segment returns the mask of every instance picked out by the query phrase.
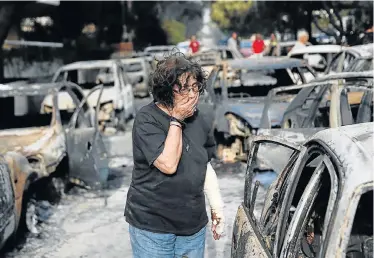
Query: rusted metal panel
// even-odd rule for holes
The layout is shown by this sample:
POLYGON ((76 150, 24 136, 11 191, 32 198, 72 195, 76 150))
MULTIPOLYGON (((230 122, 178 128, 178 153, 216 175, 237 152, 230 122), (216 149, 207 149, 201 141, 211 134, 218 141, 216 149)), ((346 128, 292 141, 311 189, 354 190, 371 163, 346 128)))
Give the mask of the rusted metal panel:
POLYGON ((263 241, 258 231, 257 227, 250 216, 248 216, 248 210, 241 204, 238 209, 234 224, 233 231, 233 236, 231 250, 231 258, 239 258, 241 257, 246 258, 262 258, 271 257, 265 246, 263 241))

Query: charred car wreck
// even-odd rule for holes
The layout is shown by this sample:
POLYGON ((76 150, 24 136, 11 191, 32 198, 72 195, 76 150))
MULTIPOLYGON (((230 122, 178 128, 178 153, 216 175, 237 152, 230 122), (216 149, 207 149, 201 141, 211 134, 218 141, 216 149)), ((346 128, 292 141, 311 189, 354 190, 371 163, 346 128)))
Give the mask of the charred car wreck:
POLYGON ((373 174, 373 123, 365 123, 324 130, 317 133, 302 145, 296 145, 276 137, 266 136, 256 136, 253 141, 247 163, 245 182, 244 202, 239 206, 234 224, 232 242, 231 257, 350 257, 373 257, 373 174), (258 185, 257 181, 252 192, 253 171, 257 165, 256 161, 259 151, 263 144, 277 146, 289 152, 289 157, 283 165, 281 172, 268 190, 261 214, 254 214, 258 185))
MULTIPOLYGON (((78 85, 68 82, 59 83, 10 86, 6 85, 0 85, 0 104, 1 108, 0 137, 1 143, 0 152, 2 156, 1 163, 4 168, 1 173, 1 216, 15 207, 16 215, 15 225, 17 225, 23 209, 26 217, 26 226, 32 232, 38 233, 36 226, 38 222, 35 204, 38 200, 58 201, 69 182, 91 188, 99 188, 105 185, 109 171, 108 165, 110 156, 104 143, 104 138, 100 132, 98 126, 99 104, 95 111, 87 105, 87 100, 91 94, 99 93, 99 102, 102 91, 102 86, 96 87, 85 96, 78 85), (62 110, 58 109, 58 95, 60 91, 68 95, 76 108, 62 110), (52 106, 46 106, 42 103, 46 95, 52 95, 52 106), (11 188, 7 182, 11 180, 11 188), (16 204, 11 205, 13 199, 16 204)), ((5 231, 3 238, 7 237, 9 231, 5 231)), ((5 223, 6 219, 1 218, 0 222, 5 223)))
POLYGON ((372 72, 358 72, 353 73, 343 73, 332 75, 317 79, 309 84, 299 85, 274 89, 269 92, 263 112, 260 127, 257 134, 266 135, 275 135, 287 138, 290 141, 301 143, 316 132, 323 129, 368 122, 373 122, 373 76, 372 72), (285 111, 281 124, 282 130, 271 128, 270 110, 272 110, 279 96, 292 96, 296 90, 300 91, 294 98, 285 111))
MULTIPOLYGON (((233 162, 237 160, 246 160, 247 144, 248 137, 255 134, 260 125, 261 117, 263 111, 265 99, 270 90, 278 87, 306 83, 310 78, 314 78, 314 74, 310 67, 302 60, 286 58, 266 57, 259 59, 244 59, 222 62, 213 69, 207 81, 207 95, 202 98, 202 102, 211 102, 215 113, 215 120, 214 125, 216 138, 218 145, 217 156, 225 162, 233 162)), ((278 101, 271 109, 270 114, 272 127, 280 127, 280 125, 283 114, 292 98, 287 98, 282 101, 278 101)))

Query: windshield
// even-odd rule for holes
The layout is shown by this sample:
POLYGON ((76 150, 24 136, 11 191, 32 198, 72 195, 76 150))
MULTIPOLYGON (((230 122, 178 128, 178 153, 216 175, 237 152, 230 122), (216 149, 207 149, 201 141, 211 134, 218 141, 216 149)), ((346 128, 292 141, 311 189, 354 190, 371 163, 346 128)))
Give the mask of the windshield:
MULTIPOLYGON (((227 85, 228 97, 231 98, 254 97, 265 97, 271 89, 282 86, 287 86, 295 84, 294 79, 290 76, 300 76, 300 75, 296 68, 289 72, 287 69, 264 70, 258 71, 253 71, 242 69, 244 70, 236 70, 228 72, 227 85)), ((221 88, 217 88, 216 91, 217 93, 221 91, 221 88)))
POLYGON ((49 126, 52 120, 52 113, 42 114, 40 112, 42 102, 45 96, 41 95, 39 96, 26 96, 8 97, 4 97, 0 98, 0 108, 2 111, 0 114, 0 130, 21 128, 49 126))
POLYGON ((131 63, 125 64, 125 66, 126 72, 131 73, 137 72, 141 72, 143 69, 141 62, 137 62, 135 63, 131 63))
POLYGON ((114 72, 112 67, 98 67, 96 68, 80 69, 63 71, 57 76, 56 82, 63 81, 66 77, 66 81, 70 81, 79 85, 84 89, 90 89, 94 88, 97 84, 104 84, 104 86, 114 86, 114 72))

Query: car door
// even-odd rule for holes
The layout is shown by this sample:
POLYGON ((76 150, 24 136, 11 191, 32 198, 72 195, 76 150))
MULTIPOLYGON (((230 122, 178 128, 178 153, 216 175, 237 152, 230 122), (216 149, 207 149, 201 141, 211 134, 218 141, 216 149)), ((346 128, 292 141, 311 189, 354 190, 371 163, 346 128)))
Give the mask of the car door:
POLYGON ((126 118, 130 117, 130 115, 132 115, 134 111, 134 99, 133 95, 132 84, 128 79, 129 78, 124 76, 125 72, 125 70, 122 65, 118 64, 117 67, 117 72, 119 79, 121 87, 120 88, 121 90, 120 95, 122 96, 121 100, 122 99, 126 115, 126 118))
POLYGON ((105 186, 109 174, 107 153, 98 126, 98 115, 100 107, 100 101, 104 86, 100 85, 92 89, 85 97, 75 111, 66 130, 67 150, 69 165, 69 177, 71 182, 89 188, 101 188, 105 186), (96 106, 96 110, 91 109, 87 104, 87 100, 95 91, 100 91, 96 106))
MULTIPOLYGON (((296 96, 289 105, 284 113, 281 125, 282 128, 311 128, 316 127, 312 124, 313 122, 313 112, 316 112, 317 107, 330 84, 328 83, 313 83, 302 85, 289 87, 293 90, 301 89, 296 96)), ((263 112, 263 116, 267 116, 267 120, 269 119, 269 115, 263 112)))
POLYGON ((300 147, 282 140, 275 138, 271 138, 264 136, 257 136, 251 143, 251 148, 248 156, 244 187, 244 200, 238 209, 233 228, 233 234, 231 250, 231 257, 271 257, 273 246, 272 239, 275 232, 270 233, 275 227, 270 225, 276 220, 278 213, 272 211, 279 210, 281 203, 276 202, 276 195, 279 196, 280 190, 278 186, 283 185, 283 181, 287 180, 287 176, 294 165, 299 153, 300 147), (263 214, 259 220, 258 208, 263 204, 256 202, 257 193, 260 186, 272 183, 266 195, 264 207, 262 211, 263 214), (255 173, 265 167, 267 171, 271 170, 279 175, 273 184, 271 180, 271 176, 266 177, 255 173), (256 182, 252 191, 252 181, 256 182))
MULTIPOLYGON (((297 184, 302 184, 303 191, 296 192, 300 199, 290 220, 283 220, 282 223, 288 223, 288 228, 283 243, 281 243, 282 248, 280 257, 325 257, 323 253, 325 248, 324 244, 327 237, 327 231, 336 211, 336 207, 338 202, 338 194, 340 188, 338 178, 338 174, 333 163, 328 154, 321 154, 313 159, 309 164, 313 163, 314 172, 308 168, 307 174, 312 174, 304 189, 305 181, 295 182, 297 184)), ((303 169, 301 176, 306 174, 303 169)), ((308 166, 307 162, 305 165, 308 166)))

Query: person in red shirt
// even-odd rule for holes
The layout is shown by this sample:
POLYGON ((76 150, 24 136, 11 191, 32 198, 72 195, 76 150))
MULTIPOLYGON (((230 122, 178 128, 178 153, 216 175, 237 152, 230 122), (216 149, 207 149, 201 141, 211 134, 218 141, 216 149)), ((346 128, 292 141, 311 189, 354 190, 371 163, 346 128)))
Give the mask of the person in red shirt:
POLYGON ((265 48, 265 45, 261 35, 260 34, 256 34, 256 36, 255 40, 252 45, 253 54, 257 56, 261 56, 265 48))
POLYGON ((195 53, 199 51, 200 45, 198 41, 197 41, 195 36, 193 35, 191 38, 190 44, 189 47, 190 53, 194 54, 195 53))

